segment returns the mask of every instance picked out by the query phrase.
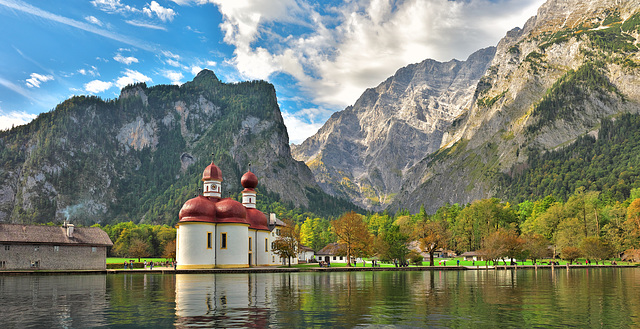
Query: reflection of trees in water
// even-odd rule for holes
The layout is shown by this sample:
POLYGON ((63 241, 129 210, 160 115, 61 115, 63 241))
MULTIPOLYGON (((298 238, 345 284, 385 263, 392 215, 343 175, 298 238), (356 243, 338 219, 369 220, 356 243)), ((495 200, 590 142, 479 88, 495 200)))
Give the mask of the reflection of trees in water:
POLYGON ((158 274, 77 275, 69 276, 0 276, 0 304, 3 308, 1 327, 117 327, 121 326, 190 328, 195 327, 231 328, 236 327, 352 327, 372 324, 411 327, 566 327, 637 327, 640 323, 640 269, 598 268, 583 269, 559 267, 555 269, 521 270, 348 272, 328 273, 201 274, 162 275, 158 274))
POLYGON ((109 301, 111 305, 111 311, 109 314, 109 322, 113 324, 129 324, 134 323, 140 326, 150 327, 157 326, 166 326, 171 324, 174 320, 175 304, 175 277, 166 275, 156 274, 137 274, 131 274, 111 275, 107 276, 107 287, 109 291, 109 301))
POLYGON ((287 327, 292 326, 299 327, 322 326, 334 325, 340 327, 346 327, 367 322, 372 304, 375 299, 375 287, 371 284, 373 272, 341 272, 339 273, 312 273, 284 274, 280 279, 279 285, 275 289, 275 305, 278 310, 276 321, 278 325, 287 327))
POLYGON ((0 304, 2 308, 0 327, 5 328, 77 328, 100 327, 108 325, 108 321, 105 315, 110 307, 107 302, 106 275, 78 275, 74 276, 60 275, 39 276, 35 275, 7 276, 0 275, 0 304))

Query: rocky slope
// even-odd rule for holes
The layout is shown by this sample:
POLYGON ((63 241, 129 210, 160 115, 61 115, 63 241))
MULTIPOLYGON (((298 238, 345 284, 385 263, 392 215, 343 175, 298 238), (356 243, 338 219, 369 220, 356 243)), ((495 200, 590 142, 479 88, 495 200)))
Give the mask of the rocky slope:
POLYGON ((389 209, 417 209, 420 200, 430 200, 425 206, 432 211, 444 203, 466 203, 478 198, 493 196, 506 186, 497 186, 495 178, 502 174, 514 174, 532 150, 544 151, 558 148, 573 142, 579 136, 597 132, 601 120, 625 112, 636 113, 640 112, 640 55, 639 51, 640 0, 616 1, 571 1, 550 0, 539 9, 537 15, 529 20, 523 28, 510 31, 498 45, 495 58, 476 89, 473 106, 460 117, 444 135, 440 151, 424 159, 407 173, 401 191, 389 209))
POLYGON ((509 186, 497 186, 499 176, 514 174, 532 150, 546 151, 567 145, 585 133, 595 134, 601 119, 625 112, 638 113, 640 106, 640 59, 639 52, 640 0, 602 1, 548 0, 523 27, 510 30, 496 47, 479 51, 464 62, 437 63, 429 60, 403 69, 376 88, 367 90, 355 105, 335 114, 318 133, 293 150, 295 158, 307 162, 324 191, 336 195, 345 195, 355 202, 374 210, 384 209, 417 211, 422 204, 431 212, 446 203, 467 203, 476 199, 499 195, 499 190, 509 186))
MULTIPOLYGON (((211 160, 211 153, 224 174, 223 190, 226 196, 241 192, 240 177, 252 163, 251 169, 260 179, 260 192, 269 192, 272 202, 277 200, 300 207, 310 207, 310 200, 330 199, 317 187, 309 168, 291 158, 287 133, 277 104, 274 87, 264 81, 227 84, 220 82, 212 71, 204 70, 195 79, 179 87, 161 85, 148 88, 143 84, 125 87, 117 100, 106 101, 93 97, 74 97, 62 103, 53 111, 42 114, 31 123, 0 133, 0 221, 25 222, 50 222, 69 218, 79 224, 108 223, 128 220, 166 224, 174 223, 182 203, 198 192, 202 171, 211 160)), ((268 202, 264 193, 259 201, 268 202)))
POLYGON ((454 60, 444 63, 428 60, 402 68, 394 75, 375 88, 369 89, 351 106, 333 115, 319 131, 300 145, 293 148, 293 157, 305 162, 311 169, 322 188, 330 194, 347 197, 359 205, 375 210, 380 210, 386 207, 400 188, 406 171, 427 155, 439 149, 442 137, 451 122, 472 104, 475 87, 494 55, 496 48, 487 48, 474 53, 465 61, 454 60))

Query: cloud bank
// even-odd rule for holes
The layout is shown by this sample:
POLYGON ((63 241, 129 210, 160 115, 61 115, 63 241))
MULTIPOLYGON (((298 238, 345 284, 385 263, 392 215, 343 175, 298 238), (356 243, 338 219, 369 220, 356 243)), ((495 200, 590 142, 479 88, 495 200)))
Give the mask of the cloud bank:
MULTIPOLYGON (((474 51, 496 44, 507 31, 517 26, 522 26, 545 0, 412 0, 402 1, 380 0, 360 0, 330 3, 289 0, 278 1, 250 0, 209 0, 217 6, 224 19, 219 28, 224 32, 224 42, 234 47, 233 57, 226 62, 236 67, 243 79, 269 79, 272 75, 283 73, 293 77, 299 89, 320 106, 337 110, 353 104, 366 88, 374 87, 400 68, 429 58, 445 61, 455 58, 463 60, 474 51)), ((298 114, 291 114, 288 123, 299 122, 293 129, 304 129, 308 134, 320 122, 324 122, 328 116, 311 122, 298 114)), ((183 0, 175 3, 184 4, 188 1, 183 0)), ((300 141, 292 136, 292 142, 300 141)))

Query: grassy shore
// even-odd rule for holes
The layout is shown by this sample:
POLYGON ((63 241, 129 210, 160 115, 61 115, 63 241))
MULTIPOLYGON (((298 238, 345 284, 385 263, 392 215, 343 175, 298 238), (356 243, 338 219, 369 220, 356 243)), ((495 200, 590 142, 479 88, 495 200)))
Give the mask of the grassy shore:
MULTIPOLYGON (((482 261, 467 261, 460 258, 450 258, 446 259, 438 259, 434 260, 434 266, 482 266, 480 267, 489 266, 493 266, 494 263, 482 261)), ((537 265, 549 265, 551 261, 558 262, 560 266, 564 266, 570 262, 563 260, 542 259, 536 262, 537 265)), ((293 267, 303 268, 308 267, 319 267, 319 263, 310 263, 306 264, 291 265, 293 267)), ((363 262, 357 262, 356 267, 372 267, 372 262, 368 259, 364 265, 363 262)), ((410 264, 409 267, 418 266, 430 266, 430 261, 424 261, 419 264, 410 264)), ((331 262, 331 267, 346 267, 347 263, 331 262)), ((395 267, 394 263, 388 263, 378 262, 379 267, 395 267)), ((585 259, 578 259, 571 264, 575 265, 585 265, 585 259)), ((532 261, 529 260, 525 262, 517 262, 517 265, 521 266, 526 265, 534 265, 532 261)), ((635 263, 628 262, 616 261, 616 265, 635 265, 635 263)), ((603 261, 599 261, 598 265, 612 265, 612 261, 608 260, 603 261)), ((504 266, 505 262, 499 261, 495 265, 500 266, 504 266)), ((590 265, 596 265, 596 264, 593 260, 590 265)), ((510 265, 508 261, 505 265, 510 265)))
POLYGON ((141 262, 139 263, 144 263, 144 261, 150 262, 152 261, 155 263, 163 263, 166 261, 171 261, 171 259, 167 258, 160 258, 146 257, 140 258, 140 261, 138 261, 138 258, 132 258, 128 257, 124 258, 113 257, 109 257, 105 260, 107 264, 124 264, 124 262, 129 262, 132 260, 136 263, 141 262))

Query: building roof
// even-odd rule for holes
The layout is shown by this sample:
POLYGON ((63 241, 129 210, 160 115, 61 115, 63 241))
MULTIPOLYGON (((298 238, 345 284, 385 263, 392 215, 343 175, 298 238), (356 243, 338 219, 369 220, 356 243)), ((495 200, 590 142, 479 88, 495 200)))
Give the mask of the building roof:
POLYGON ((298 247, 298 250, 301 251, 309 251, 313 252, 314 251, 313 249, 306 246, 300 244, 298 247))
POLYGON ((337 243, 329 243, 329 244, 316 253, 316 255, 336 255, 340 253, 344 247, 345 246, 337 243))
POLYGON ((71 238, 67 236, 67 228, 58 226, 47 226, 14 224, 0 224, 0 243, 8 243, 50 244, 69 245, 113 246, 113 244, 106 232, 99 228, 95 227, 74 227, 73 233, 71 238))

